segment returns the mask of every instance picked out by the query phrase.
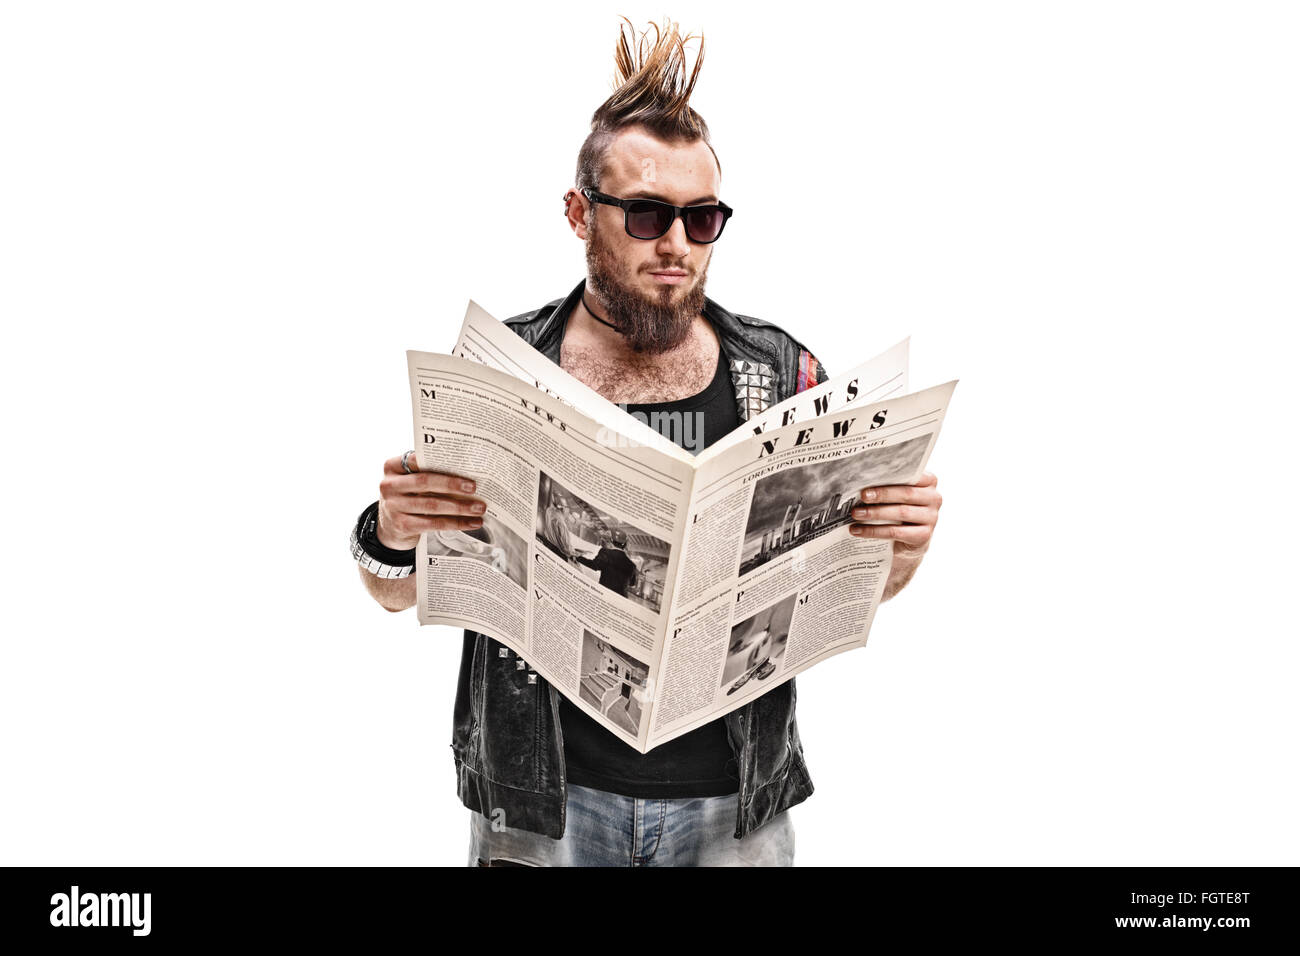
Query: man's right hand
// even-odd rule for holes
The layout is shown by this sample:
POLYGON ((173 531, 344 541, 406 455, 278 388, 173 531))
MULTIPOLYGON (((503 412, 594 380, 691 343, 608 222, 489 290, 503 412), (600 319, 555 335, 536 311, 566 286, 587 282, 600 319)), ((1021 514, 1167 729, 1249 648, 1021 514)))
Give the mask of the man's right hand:
POLYGON ((407 458, 412 474, 406 474, 400 455, 384 462, 384 476, 380 484, 377 536, 384 546, 397 550, 405 550, 416 547, 421 532, 440 530, 471 530, 481 526, 486 504, 483 500, 472 497, 476 484, 471 480, 444 473, 419 471, 413 454, 407 458))

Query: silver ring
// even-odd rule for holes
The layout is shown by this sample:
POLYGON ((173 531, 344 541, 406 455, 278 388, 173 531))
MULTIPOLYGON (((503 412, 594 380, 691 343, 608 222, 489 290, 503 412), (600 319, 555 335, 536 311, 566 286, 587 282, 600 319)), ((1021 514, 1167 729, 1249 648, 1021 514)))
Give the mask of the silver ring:
POLYGON ((408 463, 409 456, 415 454, 415 450, 411 450, 403 454, 401 461, 402 466, 406 474, 411 474, 413 473, 408 463))

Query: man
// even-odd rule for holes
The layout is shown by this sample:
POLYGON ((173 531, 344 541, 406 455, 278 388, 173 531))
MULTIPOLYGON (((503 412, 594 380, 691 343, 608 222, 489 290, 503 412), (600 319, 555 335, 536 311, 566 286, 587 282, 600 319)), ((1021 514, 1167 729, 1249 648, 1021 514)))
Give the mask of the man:
MULTIPOLYGON (((764 408, 827 378, 819 363, 798 341, 770 323, 729 312, 703 294, 711 254, 731 211, 719 201, 721 172, 704 120, 687 104, 704 52, 687 82, 684 42, 673 25, 634 58, 622 33, 616 55, 622 83, 593 116, 592 131, 579 152, 576 184, 564 195, 567 224, 586 246, 588 276, 564 298, 507 321, 514 332, 605 397, 646 421, 698 421, 704 448, 764 408)), ((813 792, 795 720, 795 680, 786 681, 733 712, 642 755, 586 716, 502 645, 466 631, 454 717, 452 745, 460 799, 471 811, 470 865, 790 865, 794 836, 787 811, 813 792)), ((390 611, 412 607, 416 589, 408 570, 421 531, 478 527, 485 507, 470 481, 448 474, 411 472, 409 454, 386 461, 379 500, 359 518, 354 548, 366 587, 390 611)), ((894 539, 894 562, 884 593, 888 600, 911 578, 928 546, 941 502, 931 475, 915 486, 864 488, 853 518, 898 520, 898 525, 850 525, 852 535, 894 539)))
POLYGON ((621 596, 626 597, 628 585, 633 581, 637 573, 637 567, 626 553, 627 541, 627 533, 620 529, 612 531, 610 544, 602 546, 594 558, 577 557, 578 562, 600 572, 599 584, 621 596))

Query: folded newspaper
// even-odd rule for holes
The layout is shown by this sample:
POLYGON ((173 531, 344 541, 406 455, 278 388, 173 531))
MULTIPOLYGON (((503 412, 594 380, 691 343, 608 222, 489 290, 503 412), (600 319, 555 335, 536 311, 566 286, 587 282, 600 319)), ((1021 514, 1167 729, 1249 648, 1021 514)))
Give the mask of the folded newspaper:
POLYGON ((955 382, 907 395, 907 340, 856 368, 770 408, 695 456, 574 378, 471 301, 454 354, 407 352, 419 468, 472 478, 488 507, 480 529, 423 534, 417 550, 417 602, 419 623, 451 625, 481 632, 508 646, 576 706, 642 753, 737 708, 822 660, 865 644, 891 566, 892 542, 850 535, 851 510, 862 487, 919 481, 939 433, 955 382))

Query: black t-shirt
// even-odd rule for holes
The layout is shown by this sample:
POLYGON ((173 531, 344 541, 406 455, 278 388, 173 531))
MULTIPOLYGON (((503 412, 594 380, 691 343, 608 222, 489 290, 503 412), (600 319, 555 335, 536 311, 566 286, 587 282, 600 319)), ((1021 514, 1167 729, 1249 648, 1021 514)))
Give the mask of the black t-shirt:
MULTIPOLYGON (((654 798, 719 796, 738 792, 739 786, 736 763, 722 717, 642 754, 609 731, 562 697, 559 704, 568 782, 633 797, 654 798)), ((713 381, 699 394, 672 402, 626 405, 626 410, 694 454, 733 431, 741 423, 726 362, 721 352, 713 381)))

